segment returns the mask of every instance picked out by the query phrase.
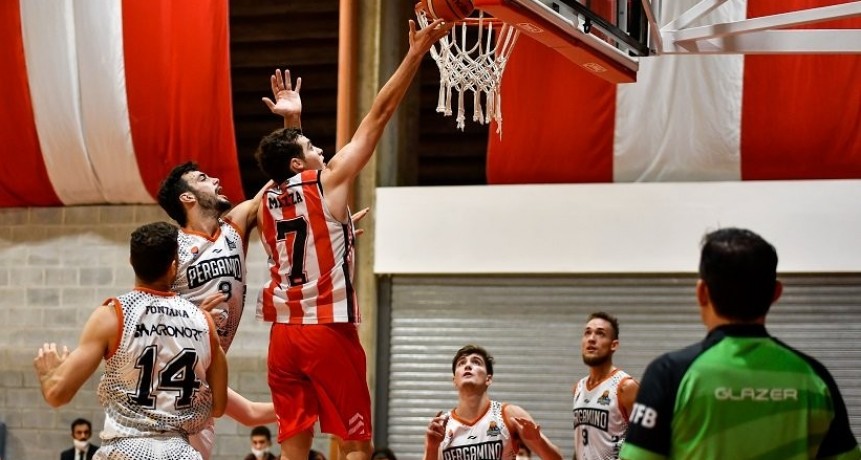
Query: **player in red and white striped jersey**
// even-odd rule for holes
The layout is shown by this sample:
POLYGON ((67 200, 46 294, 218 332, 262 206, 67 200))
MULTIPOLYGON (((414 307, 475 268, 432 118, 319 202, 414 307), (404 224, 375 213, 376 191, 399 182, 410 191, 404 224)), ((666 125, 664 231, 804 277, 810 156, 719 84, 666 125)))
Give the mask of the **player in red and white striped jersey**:
POLYGON ((322 430, 340 438, 342 451, 349 460, 367 459, 370 455, 371 423, 370 395, 367 388, 365 355, 358 338, 359 310, 352 284, 354 232, 348 207, 348 198, 356 178, 373 153, 385 127, 413 79, 424 56, 433 44, 448 33, 452 26, 437 21, 422 30, 417 30, 414 21, 410 21, 410 49, 401 64, 380 92, 350 141, 326 165, 321 151, 297 129, 279 129, 262 139, 256 155, 261 168, 277 185, 266 190, 259 211, 261 238, 270 257, 270 278, 258 300, 258 316, 273 322, 269 354, 269 382, 279 423, 278 440, 282 448, 282 459, 306 459, 312 442, 314 424, 319 419, 322 430))

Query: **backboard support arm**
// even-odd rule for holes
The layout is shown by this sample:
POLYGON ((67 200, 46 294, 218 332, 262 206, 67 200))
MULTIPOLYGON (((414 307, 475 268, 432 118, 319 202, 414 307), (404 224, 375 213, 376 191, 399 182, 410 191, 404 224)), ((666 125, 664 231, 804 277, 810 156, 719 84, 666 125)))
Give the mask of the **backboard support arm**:
MULTIPOLYGON (((861 17, 861 1, 807 9, 743 20, 690 27, 689 25, 724 4, 727 0, 703 0, 660 29, 660 40, 653 37, 656 54, 850 54, 861 53, 861 29, 824 29, 780 30, 794 26, 857 17, 861 17)), ((647 14, 655 0, 643 0, 647 14)))

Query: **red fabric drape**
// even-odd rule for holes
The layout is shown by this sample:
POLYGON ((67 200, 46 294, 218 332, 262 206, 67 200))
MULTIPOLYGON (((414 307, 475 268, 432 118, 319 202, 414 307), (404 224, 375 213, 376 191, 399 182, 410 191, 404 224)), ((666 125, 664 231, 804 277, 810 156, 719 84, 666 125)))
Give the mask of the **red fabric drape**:
POLYGON ((0 170, 0 207, 41 206, 52 206, 62 204, 52 188, 41 153, 32 110, 21 31, 19 1, 4 1, 0 5, 0 59, 3 64, 3 69, 0 73, 0 108, 0 147, 3 151, 2 159, 5 164, 0 170))
POLYGON ((503 137, 498 137, 495 124, 490 127, 487 167, 488 184, 530 183, 613 182, 613 145, 616 93, 615 86, 586 72, 553 50, 521 34, 513 51, 502 81, 503 137))
MULTIPOLYGON (((861 58, 857 55, 813 55, 757 56, 750 55, 745 57, 741 147, 742 178, 746 180, 769 179, 806 179, 861 178, 861 76, 861 58)), ((747 3, 747 17, 751 18, 846 2, 841 0, 758 0, 747 3)), ((808 25, 802 28, 861 28, 861 18, 808 25)))
POLYGON ((243 196, 239 175, 232 119, 229 68, 228 4, 226 0, 202 0, 191 2, 181 2, 169 0, 125 0, 123 4, 124 44, 128 100, 133 141, 141 174, 149 192, 155 197, 160 180, 178 163, 189 160, 197 161, 203 171, 220 179, 226 195, 237 203, 243 196))
MULTIPOLYGON (((736 148, 728 138, 726 145, 714 146, 719 150, 739 148, 741 180, 861 178, 861 79, 861 56, 854 55, 823 55, 745 56, 742 76, 741 115, 739 123, 740 139, 736 148)), ((503 85, 504 136, 501 140, 491 131, 488 152, 487 174, 489 183, 527 183, 612 181, 614 159, 614 133, 616 88, 584 73, 557 54, 521 36, 505 74, 503 85)), ((759 0, 747 3, 746 15, 750 18, 846 2, 842 0, 759 0)), ((861 17, 804 26, 808 28, 861 28, 861 17)), ((665 63, 672 66, 673 58, 650 57, 653 70, 665 63)), ((666 150, 670 152, 686 139, 670 139, 666 150)), ((653 71, 651 76, 676 77, 680 75, 653 71)), ((646 78, 636 85, 661 84, 646 78)), ((706 81, 702 83, 702 91, 715 91, 706 81)), ((641 116, 650 116, 648 107, 643 107, 641 116)), ((695 157, 691 163, 679 167, 696 167, 695 157)), ((703 123, 699 118, 691 118, 690 123, 703 123)))

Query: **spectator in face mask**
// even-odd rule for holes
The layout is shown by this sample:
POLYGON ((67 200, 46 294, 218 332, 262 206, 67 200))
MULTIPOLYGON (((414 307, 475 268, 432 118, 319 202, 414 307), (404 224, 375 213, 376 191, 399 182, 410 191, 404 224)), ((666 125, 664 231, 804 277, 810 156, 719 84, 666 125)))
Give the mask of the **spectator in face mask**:
POLYGON ((527 446, 524 445, 526 444, 521 444, 518 451, 516 455, 516 460, 531 460, 531 452, 527 446))
POLYGON ((270 452, 271 446, 271 431, 265 426, 258 426, 253 428, 250 435, 251 445, 251 453, 246 456, 243 460, 277 460, 277 457, 270 452))
POLYGON ((396 456, 391 449, 387 448, 379 448, 373 452, 371 460, 397 460, 396 456))
POLYGON ((99 446, 88 443, 92 433, 90 421, 82 418, 77 418, 71 424, 71 434, 73 441, 73 447, 62 452, 59 460, 91 460, 99 446))

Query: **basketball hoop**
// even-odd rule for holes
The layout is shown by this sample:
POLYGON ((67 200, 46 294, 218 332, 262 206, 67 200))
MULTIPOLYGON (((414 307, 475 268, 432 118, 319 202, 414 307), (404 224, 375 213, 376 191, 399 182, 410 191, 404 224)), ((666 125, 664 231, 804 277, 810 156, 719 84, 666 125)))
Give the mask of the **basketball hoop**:
MULTIPOLYGON (((478 17, 459 20, 450 33, 431 48, 430 53, 436 62, 440 72, 440 86, 437 112, 448 116, 452 115, 452 94, 456 90, 458 97, 458 106, 456 120, 458 129, 465 130, 465 92, 472 91, 474 104, 473 121, 483 124, 496 120, 497 126, 497 134, 502 137, 502 118, 500 84, 510 54, 516 42, 519 32, 516 28, 498 19, 486 16, 481 11, 478 17), (474 27, 477 32, 477 38, 468 37, 468 27, 474 27), (481 95, 485 97, 486 109, 482 107, 481 95)), ((422 28, 427 27, 430 22, 424 11, 417 9, 416 14, 422 28)))

